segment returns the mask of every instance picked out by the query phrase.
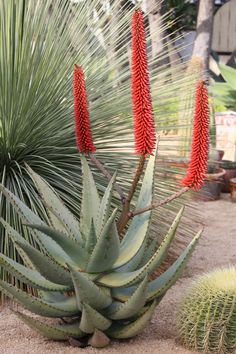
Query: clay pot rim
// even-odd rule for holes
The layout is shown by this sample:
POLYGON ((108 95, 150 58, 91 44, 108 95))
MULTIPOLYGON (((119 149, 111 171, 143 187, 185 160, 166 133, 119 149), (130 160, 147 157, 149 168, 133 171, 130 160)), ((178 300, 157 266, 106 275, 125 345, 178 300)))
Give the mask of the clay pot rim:
POLYGON ((219 172, 217 173, 210 174, 206 174, 206 179, 209 180, 217 180, 222 177, 226 174, 226 171, 223 169, 219 169, 219 172))
POLYGON ((230 185, 232 186, 236 186, 236 178, 233 178, 229 180, 230 185))

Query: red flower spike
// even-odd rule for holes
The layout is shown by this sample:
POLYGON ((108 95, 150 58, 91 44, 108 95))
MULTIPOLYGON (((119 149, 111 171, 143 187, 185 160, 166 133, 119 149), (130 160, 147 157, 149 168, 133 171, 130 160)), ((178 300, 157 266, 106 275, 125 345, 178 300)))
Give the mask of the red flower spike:
POLYGON ((196 92, 195 103, 194 122, 192 140, 191 158, 186 177, 181 182, 184 186, 192 188, 196 190, 200 189, 203 185, 207 170, 208 159, 209 143, 209 116, 208 93, 207 88, 205 85, 204 81, 200 81, 197 83, 196 92))
POLYGON ((141 154, 152 154, 155 147, 156 139, 154 117, 150 89, 147 54, 146 45, 144 23, 143 16, 141 10, 136 10, 133 15, 132 22, 132 69, 131 73, 132 85, 132 98, 134 122, 135 143, 136 153, 141 154))
POLYGON ((88 105, 84 75, 82 68, 79 66, 75 65, 74 68, 73 84, 74 104, 75 129, 76 141, 78 149, 81 153, 89 154, 96 151, 96 147, 94 146, 92 137, 89 114, 88 105))

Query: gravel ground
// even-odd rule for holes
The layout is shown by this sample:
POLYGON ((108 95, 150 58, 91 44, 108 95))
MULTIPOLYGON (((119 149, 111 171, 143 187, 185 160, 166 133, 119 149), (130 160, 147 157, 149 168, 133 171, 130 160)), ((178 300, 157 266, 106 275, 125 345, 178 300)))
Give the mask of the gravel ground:
POLYGON ((128 341, 114 342, 106 349, 98 350, 91 348, 82 349, 70 347, 67 343, 53 342, 45 339, 22 323, 12 314, 7 306, 3 307, 0 311, 0 354, 68 354, 83 353, 132 354, 138 353, 167 354, 193 354, 195 353, 183 348, 176 339, 177 334, 175 326, 177 309, 180 301, 187 288, 195 277, 214 268, 229 265, 236 265, 236 204, 231 203, 229 199, 229 195, 223 195, 221 200, 213 202, 208 202, 200 204, 205 230, 203 236, 190 262, 181 279, 169 291, 157 308, 154 316, 149 326, 138 337, 128 341))

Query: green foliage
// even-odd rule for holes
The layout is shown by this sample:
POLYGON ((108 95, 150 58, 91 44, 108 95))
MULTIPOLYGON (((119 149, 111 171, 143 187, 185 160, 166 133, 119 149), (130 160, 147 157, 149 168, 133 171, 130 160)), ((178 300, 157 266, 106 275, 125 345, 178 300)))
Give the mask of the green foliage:
POLYGON ((179 328, 180 338, 184 345, 192 349, 199 351, 203 351, 206 353, 213 353, 224 354, 236 352, 236 338, 235 334, 236 328, 236 268, 227 268, 213 271, 199 278, 190 289, 184 299, 180 310, 178 324, 179 328))
POLYGON ((174 22, 172 22, 171 30, 174 31, 180 31, 184 30, 195 29, 196 25, 197 15, 197 8, 196 4, 192 4, 185 0, 166 0, 165 2, 166 10, 170 12, 170 14, 169 19, 174 22))
MULTIPOLYGON (((82 65, 85 71, 93 134, 99 158, 106 161, 108 170, 113 174, 116 169, 122 169, 124 175, 117 177, 124 190, 128 188, 136 161, 136 157, 133 153, 133 132, 131 112, 129 52, 130 28, 132 9, 124 7, 117 11, 120 0, 113 1, 107 13, 99 0, 93 0, 75 3, 67 0, 1 0, 0 5, 0 182, 27 205, 46 222, 59 223, 52 211, 48 213, 39 198, 26 164, 53 186, 68 208, 78 217, 81 193, 82 189, 80 160, 75 146, 72 93, 72 73, 75 62, 82 65), (95 9, 97 17, 93 17, 95 9)), ((159 67, 151 72, 153 102, 158 131, 166 131, 166 123, 176 129, 175 114, 168 118, 170 108, 177 88, 184 91, 185 84, 181 81, 183 66, 174 65, 173 68, 159 67)), ((19 217, 9 202, 0 195, 0 215, 31 244, 35 246, 35 241, 28 229, 22 227, 19 217)), ((8 233, 0 226, 0 252, 14 259, 19 260, 18 250, 14 247, 8 233)), ((174 202, 170 210, 165 210, 165 218, 160 218, 164 208, 158 209, 157 216, 159 217, 158 228, 154 227, 156 237, 160 238, 163 231, 167 230, 168 222, 180 206, 174 202)), ((158 177, 156 191, 161 199, 176 189, 176 181, 158 177)), ((166 152, 178 155, 178 139, 172 138, 171 144, 160 146, 159 153, 160 158, 159 165, 164 175, 167 168, 161 155, 166 152)), ((100 195, 105 190, 106 180, 94 171, 100 195)), ((60 231, 65 231, 69 226, 56 225, 60 231)), ((185 231, 185 237, 190 234, 189 226, 185 231)), ((118 205, 118 199, 114 198, 112 202, 118 205)), ((168 54, 162 54, 154 60, 158 59, 168 54)))
MULTIPOLYGON (((147 212, 134 217, 121 242, 119 238, 115 219, 116 212, 111 203, 116 175, 111 180, 101 200, 98 194, 94 180, 86 159, 82 156, 83 182, 82 205, 80 215, 80 222, 73 216, 53 190, 42 178, 31 169, 29 173, 33 179, 47 211, 55 216, 52 222, 48 225, 35 214, 5 187, 0 184, 0 190, 28 229, 40 251, 32 246, 5 221, 1 220, 3 225, 9 233, 9 237, 21 251, 25 266, 0 253, 0 264, 6 271, 25 284, 38 291, 38 295, 32 295, 3 280, 0 281, 0 288, 4 294, 34 313, 46 317, 56 318, 67 317, 66 321, 63 325, 48 323, 43 319, 36 319, 17 312, 18 316, 27 324, 49 338, 60 340, 92 336, 90 343, 98 347, 104 345, 98 340, 97 331, 103 332, 107 336, 113 338, 130 338, 140 332, 151 318, 157 304, 171 286, 175 283, 193 250, 202 232, 199 232, 177 260, 157 279, 149 282, 148 277, 164 261, 175 234, 184 210, 180 210, 159 247, 150 252, 146 245, 149 231, 151 212, 147 212), (150 253, 148 257, 146 250, 150 253)), ((152 201, 156 152, 154 156, 150 156, 145 173, 137 204, 138 208, 152 201)))
POLYGON ((222 109, 221 105, 222 106, 226 107, 228 109, 236 111, 236 69, 235 69, 224 64, 219 64, 220 71, 222 76, 225 81, 226 82, 216 82, 212 85, 211 90, 213 94, 214 98, 214 103, 215 105, 220 107, 221 111, 222 109))

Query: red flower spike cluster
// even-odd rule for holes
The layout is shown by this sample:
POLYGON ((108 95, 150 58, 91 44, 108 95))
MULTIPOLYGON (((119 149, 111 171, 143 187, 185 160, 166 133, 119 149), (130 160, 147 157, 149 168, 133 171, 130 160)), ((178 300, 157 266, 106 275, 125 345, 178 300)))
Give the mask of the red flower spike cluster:
POLYGON ((206 87, 204 81, 199 81, 197 85, 196 92, 195 104, 194 121, 192 141, 192 145, 191 158, 188 170, 186 177, 181 181, 184 186, 192 188, 196 190, 200 189, 203 185, 207 170, 208 157, 209 145, 209 113, 208 96, 208 92, 206 87))
POLYGON ((92 137, 89 114, 88 105, 84 75, 82 68, 79 66, 75 65, 74 70, 73 82, 74 104, 75 129, 76 139, 78 150, 82 153, 88 154, 96 151, 96 147, 94 146, 92 137))
POLYGON ((150 87, 147 56, 144 23, 143 16, 141 10, 138 10, 134 12, 132 20, 132 70, 131 74, 132 84, 132 97, 134 121, 135 145, 136 153, 141 154, 152 154, 155 147, 156 139, 153 110, 150 91, 150 87))

